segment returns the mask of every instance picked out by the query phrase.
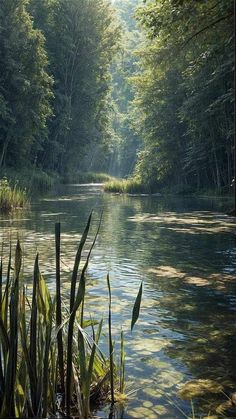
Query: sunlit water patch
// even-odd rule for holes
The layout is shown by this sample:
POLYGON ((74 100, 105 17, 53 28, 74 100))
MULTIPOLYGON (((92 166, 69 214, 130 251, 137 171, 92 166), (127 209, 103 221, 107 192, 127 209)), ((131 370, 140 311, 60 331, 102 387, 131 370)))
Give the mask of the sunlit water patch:
MULTIPOLYGON (((0 235, 6 252, 10 237, 13 244, 18 234, 24 246, 24 269, 30 286, 32 279, 32 261, 38 251, 40 258, 41 270, 48 282, 51 290, 55 289, 54 223, 60 221, 62 225, 62 278, 64 290, 63 301, 68 302, 69 280, 78 243, 90 211, 94 209, 93 224, 89 239, 91 243, 97 227, 101 211, 103 210, 103 222, 88 272, 88 297, 85 304, 86 316, 107 317, 107 298, 106 273, 110 273, 112 292, 113 335, 117 341, 116 350, 118 354, 121 326, 125 335, 127 392, 136 389, 136 393, 131 395, 123 406, 117 406, 116 417, 133 418, 182 418, 186 414, 191 416, 191 391, 195 390, 194 399, 195 411, 204 417, 210 412, 218 418, 220 405, 227 402, 227 396, 236 388, 235 329, 236 291, 235 274, 236 239, 234 219, 223 215, 218 211, 223 205, 221 200, 207 199, 202 200, 153 197, 137 197, 103 195, 100 188, 93 185, 70 185, 59 193, 33 203, 31 211, 0 219, 0 235), (140 319, 131 335, 130 329, 131 309, 141 281, 144 280, 144 291, 140 319), (182 386, 191 381, 190 389, 182 386)), ((108 409, 97 413, 98 417, 109 417, 108 409)), ((103 338, 103 350, 107 352, 107 340, 103 338)))

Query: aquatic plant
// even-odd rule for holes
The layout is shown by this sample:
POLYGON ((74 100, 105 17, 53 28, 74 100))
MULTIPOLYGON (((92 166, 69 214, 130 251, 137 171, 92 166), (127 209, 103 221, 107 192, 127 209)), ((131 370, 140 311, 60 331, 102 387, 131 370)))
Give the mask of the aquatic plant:
MULTIPOLYGON (((116 400, 116 390, 124 392, 124 342, 122 337, 120 360, 122 360, 119 371, 114 360, 114 344, 112 340, 111 297, 111 289, 108 275, 107 279, 109 295, 108 321, 109 337, 108 358, 98 348, 104 320, 84 319, 84 302, 86 291, 86 273, 91 253, 96 241, 100 224, 85 261, 82 261, 82 253, 88 236, 91 220, 91 214, 82 235, 75 258, 70 284, 70 292, 68 304, 63 305, 61 294, 61 227, 59 222, 55 226, 55 233, 56 291, 54 295, 50 292, 39 268, 39 255, 36 255, 33 271, 32 284, 32 291, 28 290, 22 267, 22 250, 19 240, 17 242, 14 261, 14 270, 12 266, 12 252, 10 247, 6 277, 3 273, 3 254, 0 261, 0 417, 37 417, 42 418, 60 414, 69 417, 73 415, 85 419, 91 416, 91 406, 101 402, 110 401, 113 405, 116 400)), ((137 321, 141 299, 140 289, 133 308, 132 325, 137 321)))
POLYGON ((104 191, 106 192, 121 193, 128 193, 133 194, 138 193, 136 194, 143 193, 150 193, 150 188, 146 185, 142 184, 137 178, 131 178, 127 179, 117 179, 111 180, 105 183, 104 186, 104 191))
POLYGON ((58 174, 51 172, 46 172, 38 168, 33 165, 28 166, 20 169, 8 168, 4 169, 4 176, 9 180, 10 184, 16 184, 22 189, 26 189, 29 195, 36 195, 39 193, 43 193, 48 191, 60 182, 60 177, 58 174))
POLYGON ((54 185, 59 182, 59 176, 58 176, 54 174, 50 174, 38 169, 37 169, 35 170, 34 170, 30 181, 28 185, 28 189, 29 188, 31 193, 34 194, 35 192, 38 193, 46 192, 53 188, 54 185))
POLYGON ((26 190, 19 187, 17 183, 12 187, 9 182, 7 178, 4 177, 3 179, 0 179, 0 211, 3 212, 8 212, 14 209, 16 209, 23 208, 27 206, 29 202, 27 197, 26 190))

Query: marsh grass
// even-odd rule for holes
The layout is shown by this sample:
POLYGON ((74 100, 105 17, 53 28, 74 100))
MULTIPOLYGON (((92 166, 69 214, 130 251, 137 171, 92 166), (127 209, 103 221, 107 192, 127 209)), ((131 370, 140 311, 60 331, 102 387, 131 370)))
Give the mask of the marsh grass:
POLYGON ((26 190, 19 187, 17 183, 16 182, 14 186, 11 186, 7 178, 2 178, 4 179, 0 179, 0 212, 9 212, 15 209, 21 209, 26 207, 30 204, 29 203, 27 195, 26 190))
POLYGON ((105 173, 93 172, 89 171, 91 172, 85 172, 69 173, 63 177, 62 182, 63 183, 78 183, 82 184, 89 183, 102 183, 114 180, 115 179, 114 177, 110 175, 105 173))
MULTIPOLYGON (((91 417, 91 406, 111 401, 113 405, 116 401, 116 391, 124 390, 124 336, 122 335, 121 351, 120 358, 122 371, 115 365, 114 356, 114 345, 112 341, 111 326, 111 289, 109 279, 107 279, 109 294, 108 327, 109 333, 108 358, 100 351, 99 344, 103 326, 103 319, 84 319, 84 302, 86 291, 86 273, 91 254, 99 231, 99 227, 84 263, 82 263, 82 253, 88 236, 91 220, 90 215, 76 254, 71 279, 71 288, 67 307, 63 306, 61 296, 61 280, 60 276, 61 252, 61 227, 58 222, 55 226, 55 233, 56 291, 55 296, 51 294, 43 277, 40 272, 38 254, 36 256, 32 274, 33 290, 29 293, 26 285, 22 268, 22 254, 21 243, 17 241, 13 266, 11 247, 4 277, 3 254, 0 263, 0 417, 35 417, 42 418, 61 415, 68 417, 74 416, 85 419, 91 417)), ((137 304, 140 305, 140 291, 134 304, 132 324, 137 320, 137 304)))
POLYGON ((50 190, 55 186, 60 183, 60 176, 53 173, 46 172, 40 169, 33 166, 29 166, 21 169, 21 171, 12 169, 8 169, 4 170, 4 176, 9 179, 11 184, 16 184, 22 188, 27 190, 29 195, 36 195, 40 193, 45 193, 50 190))
POLYGON ((139 194, 143 193, 147 194, 150 193, 150 189, 147 185, 143 185, 138 179, 134 178, 131 178, 127 179, 117 179, 111 180, 105 183, 104 186, 104 192, 122 193, 139 194))

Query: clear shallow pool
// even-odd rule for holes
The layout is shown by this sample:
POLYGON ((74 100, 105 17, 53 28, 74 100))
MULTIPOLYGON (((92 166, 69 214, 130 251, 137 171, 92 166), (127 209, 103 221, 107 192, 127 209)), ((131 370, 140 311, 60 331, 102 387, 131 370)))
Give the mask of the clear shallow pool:
MULTIPOLYGON (((71 185, 61 189, 58 193, 33 203, 30 211, 18 214, 10 218, 2 217, 0 221, 0 238, 6 243, 11 233, 13 242, 18 232, 24 245, 25 270, 31 283, 31 272, 27 272, 28 263, 39 251, 41 269, 51 289, 55 288, 54 243, 54 222, 62 221, 62 248, 64 296, 66 302, 70 273, 79 239, 91 209, 95 209, 90 237, 90 242, 95 232, 101 210, 103 209, 103 222, 88 271, 89 295, 86 305, 87 315, 107 316, 107 300, 106 273, 110 272, 113 300, 113 336, 119 336, 121 325, 125 331, 126 345, 126 373, 128 389, 137 389, 137 393, 126 402, 123 413, 124 418, 182 418, 181 408, 187 415, 191 413, 190 402, 178 398, 178 391, 185 382, 195 379, 211 379, 222 386, 227 395, 236 388, 235 326, 236 322, 236 226, 233 219, 224 215, 222 211, 230 206, 224 199, 208 198, 201 199, 164 197, 136 197, 102 194, 101 188, 94 186, 71 185), (130 322, 132 306, 141 280, 145 282, 140 318, 131 335, 130 322)), ((211 397, 206 390, 204 397, 194 402, 197 417, 207 417, 209 411, 215 412, 215 407, 227 399, 223 393, 211 397)), ((98 417, 108 417, 109 412, 98 412, 98 417)), ((122 415, 121 409, 118 414, 118 418, 122 415)), ((107 344, 104 339, 104 351, 107 344)))

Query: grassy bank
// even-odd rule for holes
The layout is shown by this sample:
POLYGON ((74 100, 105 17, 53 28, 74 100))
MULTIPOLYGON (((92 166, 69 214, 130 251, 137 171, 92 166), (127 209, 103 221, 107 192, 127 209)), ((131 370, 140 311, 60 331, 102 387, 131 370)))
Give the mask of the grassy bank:
POLYGON ((60 177, 54 173, 47 173, 41 170, 34 167, 29 167, 24 169, 19 170, 9 169, 5 169, 3 172, 3 176, 10 180, 11 184, 17 183, 20 187, 27 190, 29 195, 46 192, 52 188, 56 184, 60 182, 60 177))
POLYGON ((139 194, 142 193, 150 193, 150 189, 149 186, 143 185, 139 180, 134 178, 129 178, 131 179, 117 179, 111 180, 105 183, 104 186, 104 192, 121 193, 139 194))
POLYGON ((78 172, 71 174, 69 173, 63 176, 62 181, 62 182, 66 184, 69 183, 77 183, 81 184, 92 183, 102 183, 111 181, 115 178, 105 173, 89 172, 78 172))
POLYGON ((6 178, 2 178, 4 179, 0 179, 0 212, 9 212, 16 209, 21 209, 26 207, 29 205, 29 201, 27 195, 26 190, 19 187, 17 183, 14 184, 14 186, 11 186, 9 182, 6 178))
POLYGON ((233 196, 233 191, 228 188, 223 187, 217 189, 207 188, 197 189, 191 188, 185 185, 176 185, 166 186, 154 184, 150 185, 144 184, 137 178, 133 178, 125 179, 112 179, 104 183, 104 192, 119 193, 142 194, 142 193, 149 194, 160 192, 164 195, 194 196, 203 197, 218 197, 222 196, 229 197, 233 196))
MULTIPOLYGON (((18 240, 15 252, 14 262, 10 252, 7 263, 3 265, 4 257, 0 263, 0 302, 1 306, 0 315, 0 417, 68 417, 75 416, 82 419, 91 418, 91 411, 95 406, 108 402, 112 404, 121 399, 121 394, 124 390, 124 337, 122 332, 119 353, 120 363, 119 368, 115 363, 115 358, 111 316, 112 309, 110 280, 107 275, 108 297, 108 355, 104 355, 99 348, 100 338, 103 334, 103 319, 97 319, 86 316, 86 274, 91 252, 95 243, 98 231, 87 255, 84 263, 81 256, 88 237, 91 220, 90 216, 78 247, 70 280, 70 295, 64 300, 62 296, 61 283, 61 231, 59 222, 55 226, 55 282, 55 296, 50 292, 39 268, 39 258, 37 254, 34 265, 31 290, 27 287, 22 266, 23 258, 21 246, 18 240)), ((141 300, 142 284, 134 304, 131 319, 131 331, 138 318, 141 300)))

